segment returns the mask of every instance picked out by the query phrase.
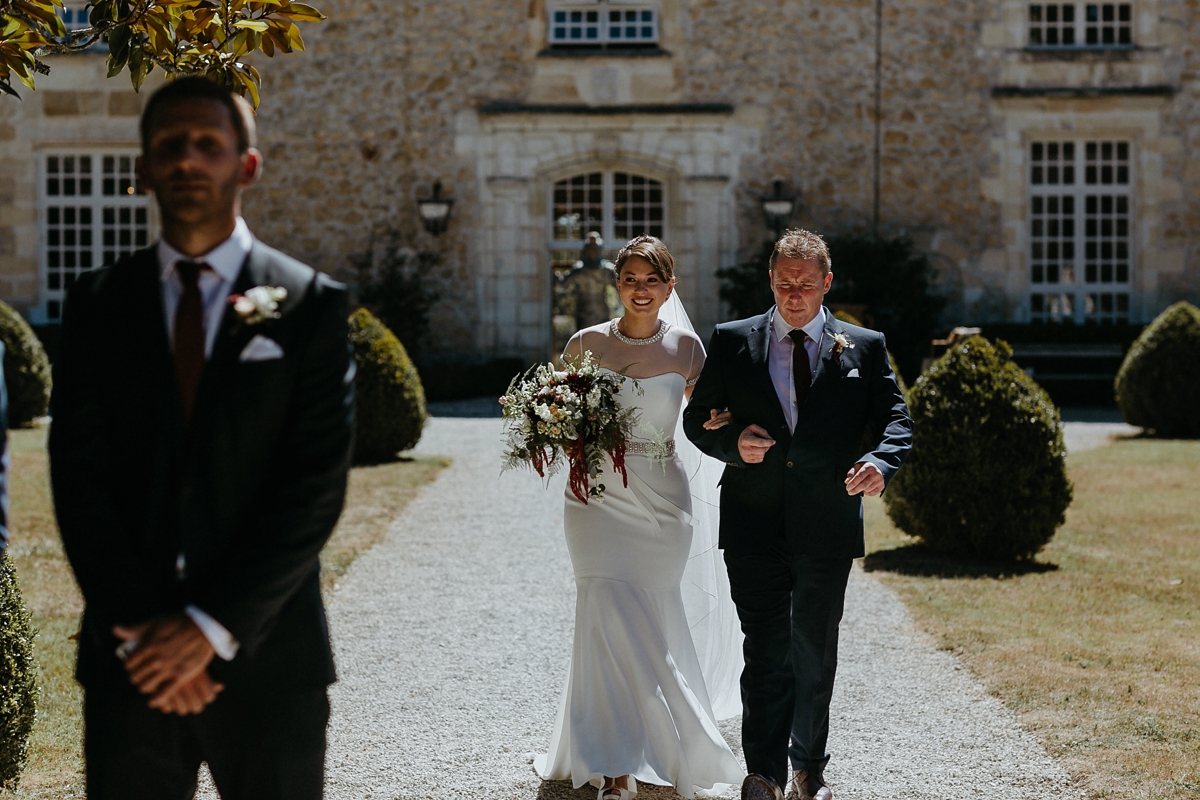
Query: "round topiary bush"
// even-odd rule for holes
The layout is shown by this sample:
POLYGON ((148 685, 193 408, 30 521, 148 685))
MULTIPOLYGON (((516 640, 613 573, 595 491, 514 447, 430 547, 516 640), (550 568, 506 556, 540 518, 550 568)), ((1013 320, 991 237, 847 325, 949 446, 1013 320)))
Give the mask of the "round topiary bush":
POLYGON ((0 301, 0 339, 5 345, 3 368, 8 394, 8 425, 13 428, 25 426, 37 418, 46 415, 51 393, 51 367, 42 344, 26 321, 10 306, 0 301))
POLYGON ((0 790, 15 789, 26 762, 28 742, 35 718, 37 697, 36 671, 33 653, 34 631, 20 592, 12 562, 4 552, 0 550, 0 790))
POLYGON ((349 318, 350 337, 357 365, 356 389, 356 434, 355 463, 370 463, 394 459, 399 452, 411 449, 419 440, 427 417, 424 391, 417 371, 400 341, 375 317, 364 309, 358 309, 349 318))
POLYGON ((917 380, 908 396, 914 427, 912 451, 883 496, 890 517, 899 528, 937 551, 991 560, 1027 559, 1037 554, 1064 521, 1073 490, 1067 476, 1060 415, 1047 394, 1011 360, 1011 349, 1003 342, 992 343, 975 336, 953 347, 917 380))
POLYGON ((1169 307, 1148 326, 1134 343, 1126 356, 1115 381, 1116 398, 1126 423, 1154 431, 1159 436, 1177 438, 1200 438, 1200 309, 1186 302, 1179 302, 1169 307))

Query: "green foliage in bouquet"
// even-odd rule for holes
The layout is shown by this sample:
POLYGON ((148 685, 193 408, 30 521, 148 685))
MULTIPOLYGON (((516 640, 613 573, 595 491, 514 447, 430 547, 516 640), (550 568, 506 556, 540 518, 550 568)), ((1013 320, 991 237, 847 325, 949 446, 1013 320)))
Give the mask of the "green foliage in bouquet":
POLYGON ((952 348, 917 380, 909 395, 914 427, 913 450, 883 496, 888 513, 897 527, 937 551, 990 560, 1030 559, 1048 542, 1062 523, 1073 492, 1067 473, 1060 417, 1048 395, 1011 359, 1011 349, 1004 343, 973 337, 952 348))
POLYGON ((395 459, 400 452, 413 448, 420 439, 427 416, 423 388, 417 371, 400 341, 377 319, 365 309, 358 309, 350 316, 349 327, 357 368, 355 389, 356 432, 355 463, 376 463, 395 459))
POLYGON ((1160 436, 1178 438, 1200 438, 1200 309, 1186 302, 1179 302, 1169 307, 1152 322, 1130 348, 1115 380, 1116 399, 1126 422, 1153 431, 1160 436))
POLYGON ((42 344, 26 321, 11 307, 0 301, 0 339, 5 347, 3 370, 8 396, 8 423, 10 428, 26 426, 37 418, 46 415, 50 398, 52 382, 51 367, 42 344))
POLYGON ((28 754, 28 743, 35 719, 38 694, 33 647, 34 631, 19 588, 12 560, 0 550, 0 790, 15 789, 25 765, 28 754))

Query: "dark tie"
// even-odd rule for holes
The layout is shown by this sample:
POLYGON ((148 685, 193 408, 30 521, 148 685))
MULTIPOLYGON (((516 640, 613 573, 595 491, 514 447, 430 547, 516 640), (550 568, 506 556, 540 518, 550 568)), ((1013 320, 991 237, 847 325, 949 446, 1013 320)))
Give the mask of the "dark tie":
POLYGON ((793 340, 793 349, 792 364, 797 406, 797 416, 802 408, 812 382, 812 375, 809 357, 804 344, 810 339, 802 329, 794 329, 787 334, 793 340))
POLYGON ((196 396, 205 361, 205 337, 203 317, 204 311, 199 285, 199 274, 208 266, 192 261, 179 261, 175 267, 183 286, 183 292, 178 304, 175 317, 173 351, 176 375, 179 385, 185 422, 190 422, 196 396))

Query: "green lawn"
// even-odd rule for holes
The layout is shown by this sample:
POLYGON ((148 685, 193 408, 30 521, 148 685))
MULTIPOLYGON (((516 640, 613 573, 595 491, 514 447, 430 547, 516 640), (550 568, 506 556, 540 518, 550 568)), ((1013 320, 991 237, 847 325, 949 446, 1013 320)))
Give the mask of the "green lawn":
POLYGON ((1038 558, 1039 568, 1013 573, 982 566, 967 567, 917 554, 905 546, 910 540, 890 525, 880 500, 868 504, 868 568, 899 592, 920 625, 935 637, 940 647, 958 655, 1068 769, 1092 797, 1146 800, 1200 798, 1200 442, 1133 439, 1068 457, 1076 494, 1065 524, 1038 558))
MULTIPOLYGON (((83 798, 80 713, 81 693, 73 678, 74 644, 70 637, 76 632, 82 602, 58 538, 48 484, 44 429, 11 431, 11 549, 23 592, 39 633, 35 642, 41 699, 31 745, 31 758, 17 793, 0 792, 0 798, 83 798)), ((323 584, 327 590, 358 555, 379 541, 407 503, 449 463, 443 458, 423 458, 355 468, 350 476, 346 510, 322 556, 323 584)))

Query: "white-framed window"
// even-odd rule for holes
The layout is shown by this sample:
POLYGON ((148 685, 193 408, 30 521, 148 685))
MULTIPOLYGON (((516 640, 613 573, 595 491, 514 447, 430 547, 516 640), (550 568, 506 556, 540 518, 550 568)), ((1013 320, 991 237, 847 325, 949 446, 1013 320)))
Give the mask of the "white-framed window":
POLYGON ((137 186, 134 170, 137 149, 114 148, 101 150, 59 149, 39 153, 40 304, 45 320, 57 323, 61 318, 63 300, 78 276, 91 269, 115 263, 117 259, 149 244, 152 234, 149 199, 137 186))
POLYGON ((1104 323, 1129 322, 1131 314, 1134 217, 1131 168, 1131 142, 1115 140, 1052 141, 1036 141, 1030 143, 1029 204, 1029 312, 1032 321, 1051 322, 1104 323))
POLYGON ((1134 42, 1132 3, 1029 3, 1029 30, 1028 45, 1032 48, 1072 48, 1076 47, 1107 48, 1132 47, 1134 42))
POLYGON ((598 232, 606 243, 605 252, 613 254, 629 240, 639 235, 648 234, 663 239, 665 234, 666 198, 664 183, 655 179, 625 171, 597 170, 556 181, 551 190, 550 244, 555 268, 570 267, 579 257, 580 249, 590 231, 598 232))
POLYGON ((550 2, 548 10, 548 42, 552 47, 607 46, 641 46, 658 44, 659 38, 659 10, 657 4, 626 0, 593 0, 589 2, 576 0, 572 2, 550 2))

